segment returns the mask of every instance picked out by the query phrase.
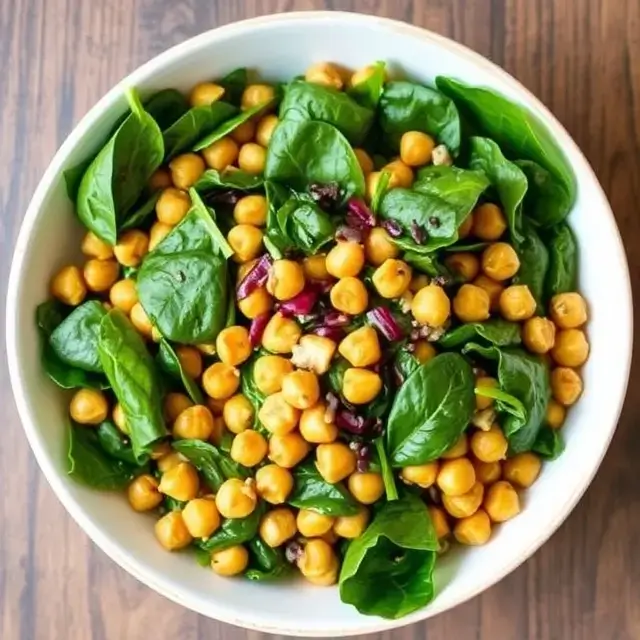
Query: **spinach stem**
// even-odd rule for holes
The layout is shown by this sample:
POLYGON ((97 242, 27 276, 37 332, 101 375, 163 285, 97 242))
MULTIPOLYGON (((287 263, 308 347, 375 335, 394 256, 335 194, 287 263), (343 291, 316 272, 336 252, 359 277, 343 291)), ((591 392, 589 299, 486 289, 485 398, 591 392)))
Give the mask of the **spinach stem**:
POLYGON ((383 438, 379 437, 375 441, 376 450, 379 458, 386 495, 387 501, 394 501, 399 499, 399 497, 392 470, 388 460, 384 446, 383 438))

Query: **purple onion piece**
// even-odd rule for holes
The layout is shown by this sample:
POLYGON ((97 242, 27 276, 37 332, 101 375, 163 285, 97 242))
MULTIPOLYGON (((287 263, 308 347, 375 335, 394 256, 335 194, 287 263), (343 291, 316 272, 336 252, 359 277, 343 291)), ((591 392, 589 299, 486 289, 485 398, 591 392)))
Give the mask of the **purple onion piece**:
POLYGON ((334 281, 330 280, 319 281, 315 282, 316 287, 321 294, 328 294, 331 290, 335 283, 334 281))
POLYGON ((258 260, 243 279, 238 286, 236 293, 238 302, 249 296, 252 292, 266 284, 271 266, 271 257, 267 254, 263 254, 258 260))
POLYGON ((366 429, 368 425, 362 416, 360 416, 345 410, 340 410, 336 415, 336 424, 339 428, 356 435, 361 435, 366 429))
POLYGON ((294 540, 287 543, 285 549, 285 555, 286 559, 289 563, 294 564, 302 557, 303 553, 303 549, 302 545, 298 542, 294 540))
POLYGON ((421 245, 425 242, 427 238, 427 234, 424 228, 420 226, 414 220, 410 227, 410 234, 412 238, 416 243, 421 245))
POLYGON ((334 236, 336 240, 341 241, 360 243, 363 241, 363 234, 361 229, 356 228, 345 225, 340 225, 337 229, 334 236))
POLYGON ((356 463, 357 471, 362 472, 368 471, 371 458, 371 453, 369 447, 363 446, 356 452, 356 463))
POLYGON ((329 424, 334 422, 336 417, 336 413, 338 409, 339 405, 339 400, 337 396, 332 392, 328 392, 325 397, 327 405, 325 412, 324 421, 329 424))
POLYGON ((323 326, 319 326, 312 329, 312 333, 321 337, 331 338, 330 339, 336 342, 340 342, 344 336, 344 331, 339 327, 331 327, 324 325, 323 326))
POLYGON ((341 327, 348 326, 351 322, 351 318, 346 314, 335 311, 328 312, 324 318, 323 324, 328 327, 341 327))
POLYGON ((347 204, 347 209, 355 221, 357 221, 359 226, 370 229, 376 225, 376 219, 372 212, 363 200, 356 198, 350 198, 347 204))
POLYGON ((253 347, 259 346, 261 342, 264 331, 270 319, 270 312, 266 312, 252 319, 249 331, 249 337, 252 348, 253 347))
POLYGON ((390 219, 384 221, 382 225, 383 227, 391 237, 397 237, 402 236, 403 230, 400 224, 394 220, 390 219))
POLYGON ((279 306, 279 310, 284 316, 299 315, 310 315, 318 299, 318 291, 314 288, 310 287, 306 287, 303 291, 291 299, 281 303, 279 306))
POLYGON ((385 307, 377 307, 367 312, 367 318, 384 336, 387 340, 392 341, 400 340, 403 336, 402 330, 390 310, 385 307))
POLYGON ((332 208, 338 204, 341 198, 340 188, 337 183, 314 183, 309 186, 309 192, 314 201, 322 208, 332 208))

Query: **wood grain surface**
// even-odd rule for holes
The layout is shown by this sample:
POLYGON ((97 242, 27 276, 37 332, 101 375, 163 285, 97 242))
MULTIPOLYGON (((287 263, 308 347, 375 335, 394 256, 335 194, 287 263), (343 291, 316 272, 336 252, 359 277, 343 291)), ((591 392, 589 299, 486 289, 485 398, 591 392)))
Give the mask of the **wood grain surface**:
MULTIPOLYGON (((293 10, 325 9, 358 11, 405 20, 457 39, 507 69, 546 103, 578 142, 593 166, 613 206, 626 245, 634 286, 640 284, 640 147, 640 0, 131 0, 0 0, 0 268, 3 305, 13 243, 29 198, 53 154, 75 124, 104 92, 131 70, 168 47, 209 28, 255 15, 293 10)), ((640 368, 635 358, 629 396, 616 436, 594 483, 566 523, 536 555, 498 585, 473 600, 426 623, 387 634, 395 639, 462 640, 638 640, 640 636, 640 394, 640 368)), ((32 457, 16 415, 4 359, 0 368, 0 400, 3 411, 0 445, 0 640, 192 640, 196 639, 255 640, 262 636, 209 620, 176 606, 140 584, 110 561, 73 522, 51 492, 32 457)))

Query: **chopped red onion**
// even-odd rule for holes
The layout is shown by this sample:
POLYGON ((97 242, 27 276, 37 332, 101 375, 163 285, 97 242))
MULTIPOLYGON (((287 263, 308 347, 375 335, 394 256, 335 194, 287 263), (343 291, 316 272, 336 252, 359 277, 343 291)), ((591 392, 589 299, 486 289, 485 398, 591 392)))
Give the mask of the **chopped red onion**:
POLYGON ((354 434, 359 435, 365 431, 367 425, 363 417, 342 409, 336 415, 336 424, 339 428, 354 434))
POLYGON ((304 290, 293 298, 279 304, 278 310, 285 316, 300 315, 309 315, 313 309, 318 299, 318 290, 312 287, 306 287, 304 290))
POLYGON ((289 563, 294 564, 298 562, 301 558, 303 554, 303 548, 301 544, 297 541, 294 540, 287 543, 285 549, 285 558, 289 563))
POLYGON ((323 324, 328 327, 343 327, 349 325, 351 322, 351 318, 346 314, 335 311, 331 311, 324 316, 323 324))
POLYGON ((315 282, 318 290, 321 294, 328 294, 335 283, 334 281, 330 280, 319 281, 315 282))
POLYGON ((412 238, 416 243, 421 245, 425 242, 427 238, 427 234, 425 229, 419 225, 414 220, 410 227, 410 234, 412 238))
POLYGON ((336 342, 340 342, 344 336, 344 331, 339 327, 331 327, 324 325, 312 329, 312 333, 321 337, 331 338, 330 339, 336 342))
POLYGON ((238 302, 249 296, 252 292, 266 284, 271 266, 271 257, 267 254, 263 254, 258 260, 243 279, 238 286, 236 293, 238 302))
POLYGON ((402 330, 390 310, 385 307, 377 307, 366 313, 368 321, 377 328, 388 340, 393 341, 400 340, 403 336, 402 330))
POLYGON ((389 235, 393 237, 397 237, 402 236, 403 230, 400 224, 394 220, 390 219, 384 221, 382 225, 389 235))
POLYGON ((260 344, 265 329, 270 319, 270 312, 266 312, 252 319, 249 331, 249 337, 251 345, 254 348, 260 344))
POLYGON ((358 198, 352 198, 347 202, 348 215, 354 226, 360 227, 366 229, 371 229, 376 225, 376 221, 375 217, 369 208, 363 200, 358 198))
POLYGON ((334 236, 336 240, 341 241, 360 243, 363 241, 363 234, 361 229, 356 228, 345 225, 340 225, 337 229, 334 236))

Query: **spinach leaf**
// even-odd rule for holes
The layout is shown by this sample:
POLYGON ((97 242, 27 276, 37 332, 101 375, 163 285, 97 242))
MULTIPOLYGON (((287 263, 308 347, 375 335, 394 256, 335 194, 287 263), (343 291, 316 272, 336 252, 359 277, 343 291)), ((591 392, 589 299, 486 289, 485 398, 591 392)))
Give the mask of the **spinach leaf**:
POLYGON ((434 597, 433 573, 438 545, 437 537, 426 507, 419 497, 409 494, 399 500, 384 504, 372 522, 362 535, 351 542, 346 551, 339 578, 340 597, 343 602, 354 605, 360 613, 379 616, 389 619, 397 619, 425 606, 434 597))
POLYGON ((498 388, 482 386, 474 388, 476 396, 491 398, 497 401, 497 407, 499 411, 503 411, 512 415, 516 418, 522 421, 526 421, 527 417, 527 412, 522 402, 514 396, 498 388))
POLYGON ((359 505, 341 483, 331 484, 323 479, 312 460, 294 468, 293 474, 294 478, 294 488, 288 499, 288 504, 300 509, 309 509, 325 515, 334 516, 344 516, 357 514, 359 510, 359 505))
POLYGON ((243 92, 248 83, 248 74, 246 68, 237 68, 226 75, 217 83, 225 89, 224 97, 227 101, 235 105, 239 105, 240 103, 243 92))
POLYGON ((546 276, 545 285, 546 300, 560 293, 576 291, 577 287, 578 257, 578 247, 571 228, 566 223, 561 223, 550 230, 545 238, 549 253, 549 265, 546 276))
POLYGON ((255 382, 254 373, 254 367, 256 359, 262 354, 258 353, 252 356, 241 368, 241 392, 252 404, 254 411, 254 428, 261 431, 266 431, 259 422, 258 415, 259 410, 264 402, 266 397, 258 388, 255 382))
POLYGON ((200 549, 212 553, 240 544, 246 543, 257 537, 260 521, 265 511, 264 504, 260 501, 257 507, 250 515, 245 518, 235 519, 226 519, 218 530, 210 537, 206 540, 196 540, 195 543, 200 549))
POLYGON ((383 197, 388 190, 391 177, 391 172, 387 170, 382 170, 371 199, 371 203, 370 207, 372 212, 376 215, 378 213, 383 197))
POLYGON ((130 208, 135 204, 152 174, 161 165, 164 155, 164 145, 160 129, 153 118, 142 107, 136 93, 132 90, 126 94, 132 111, 91 163, 84 174, 79 187, 77 202, 77 213, 82 223, 104 241, 111 245, 115 244, 118 230, 130 208))
POLYGON ((173 89, 166 89, 160 91, 152 96, 144 103, 144 107, 148 114, 155 120, 159 127, 163 131, 168 128, 189 110, 189 104, 186 98, 180 91, 173 89))
POLYGON ((65 186, 68 198, 75 203, 83 177, 92 162, 93 158, 89 158, 76 165, 64 170, 63 175, 65 182, 65 186))
POLYGON ((555 460, 564 452, 565 444, 561 434, 559 430, 551 428, 545 425, 540 430, 532 447, 532 450, 546 460, 555 460))
POLYGON ((252 581, 258 581, 273 580, 281 578, 291 573, 292 566, 287 562, 282 548, 273 548, 266 544, 259 536, 248 542, 252 561, 249 569, 245 572, 245 576, 252 581))
POLYGON ((134 455, 130 442, 111 421, 105 421, 99 425, 96 431, 99 444, 106 453, 112 457, 137 467, 137 461, 134 455))
POLYGON ((156 204, 161 194, 161 190, 150 194, 143 193, 137 204, 133 208, 131 212, 127 214, 127 216, 120 226, 120 231, 139 227, 146 223, 155 213, 156 204))
POLYGON ((470 87, 454 79, 438 76, 435 81, 438 89, 451 98, 476 130, 496 142, 510 158, 533 160, 548 170, 564 184, 573 204, 577 190, 575 177, 571 168, 553 136, 532 113, 523 107, 489 89, 470 87))
POLYGON ((407 380, 421 365, 414 355, 405 348, 400 348, 395 355, 394 367, 396 371, 401 377, 403 382, 407 380))
POLYGON ((240 170, 229 171, 228 169, 222 172, 212 169, 207 169, 194 185, 195 190, 201 193, 205 193, 219 189, 230 189, 244 191, 253 191, 259 189, 263 186, 265 180, 260 176, 252 175, 240 170))
POLYGON ((75 308, 52 332, 49 341, 53 351, 61 361, 73 367, 92 372, 101 373, 102 369, 97 348, 100 323, 102 319, 106 314, 106 309, 99 301, 90 300, 75 308))
POLYGON ((385 63, 382 61, 378 61, 371 66, 373 67, 371 75, 365 80, 355 85, 349 87, 347 94, 362 106, 375 111, 378 105, 384 89, 385 79, 385 63))
POLYGON ((517 242, 523 242, 521 216, 522 204, 527 190, 528 184, 526 176, 518 166, 504 157, 498 145, 491 139, 479 137, 471 137, 469 141, 470 147, 470 168, 482 171, 486 175, 497 192, 505 213, 512 239, 517 242))
POLYGON ((281 121, 318 121, 327 123, 335 127, 354 145, 361 144, 368 132, 372 123, 374 113, 372 109, 361 106, 351 97, 347 93, 325 86, 300 80, 296 80, 287 85, 283 100, 280 106, 279 115, 281 121))
POLYGON ((461 123, 457 108, 453 101, 436 89, 405 81, 395 81, 386 84, 379 105, 379 121, 387 139, 394 149, 398 149, 401 136, 408 131, 420 131, 435 137, 439 143, 444 144, 453 156, 457 155, 460 149, 461 137, 461 123))
POLYGON ((490 243, 486 241, 481 241, 477 242, 462 242, 443 248, 443 251, 449 253, 466 252, 479 253, 485 250, 490 243))
POLYGON ((464 344, 480 337, 489 343, 498 346, 513 346, 521 343, 521 333, 520 324, 496 318, 481 322, 462 324, 448 331, 438 340, 438 345, 444 349, 448 349, 457 348, 464 344))
MULTIPOLYGON (((182 511, 188 502, 184 501, 180 501, 175 499, 170 496, 166 495, 163 499, 162 505, 162 509, 165 513, 169 512, 178 511, 182 511)), ((207 554, 208 561, 203 565, 205 566, 210 563, 210 558, 207 554)))
POLYGON ((324 122, 306 121, 282 121, 275 129, 268 148, 264 174, 267 179, 286 184, 299 191, 303 191, 310 185, 316 183, 337 183, 343 191, 343 196, 345 200, 351 196, 363 196, 365 191, 364 175, 351 146, 345 137, 333 126, 324 122))
POLYGON ((436 459, 457 441, 468 424, 475 410, 474 377, 471 367, 461 355, 453 353, 439 355, 418 367, 402 385, 396 394, 387 423, 387 449, 391 463, 395 467, 423 464, 436 459))
POLYGON ((196 404, 204 404, 203 394, 196 382, 185 372, 175 351, 168 341, 162 338, 160 342, 160 347, 158 353, 158 360, 161 368, 175 379, 180 380, 192 401, 196 404))
POLYGON ((513 279, 513 283, 527 285, 537 304, 537 314, 544 315, 544 295, 545 283, 549 262, 548 250, 531 223, 526 218, 523 222, 523 240, 516 243, 516 248, 520 261, 520 267, 516 275, 513 279))
POLYGON ((424 248, 411 240, 403 237, 393 239, 394 243, 399 247, 404 250, 403 260, 409 264, 415 269, 433 277, 438 276, 451 277, 446 267, 440 263, 437 257, 432 253, 421 253, 424 248))
POLYGON ((384 438, 380 437, 375 440, 375 447, 384 484, 386 497, 387 501, 391 501, 398 500, 399 497, 392 468, 389 462, 384 443, 384 438))
POLYGON ((343 378, 346 371, 351 366, 345 358, 339 356, 334 359, 326 376, 326 381, 329 388, 333 393, 340 397, 342 394, 343 378))
POLYGON ((142 338, 120 310, 112 310, 104 316, 101 322, 98 343, 98 351, 102 367, 121 406, 129 429, 135 458, 139 462, 144 460, 157 440, 167 435, 162 412, 160 386, 153 359, 149 353, 142 338))

